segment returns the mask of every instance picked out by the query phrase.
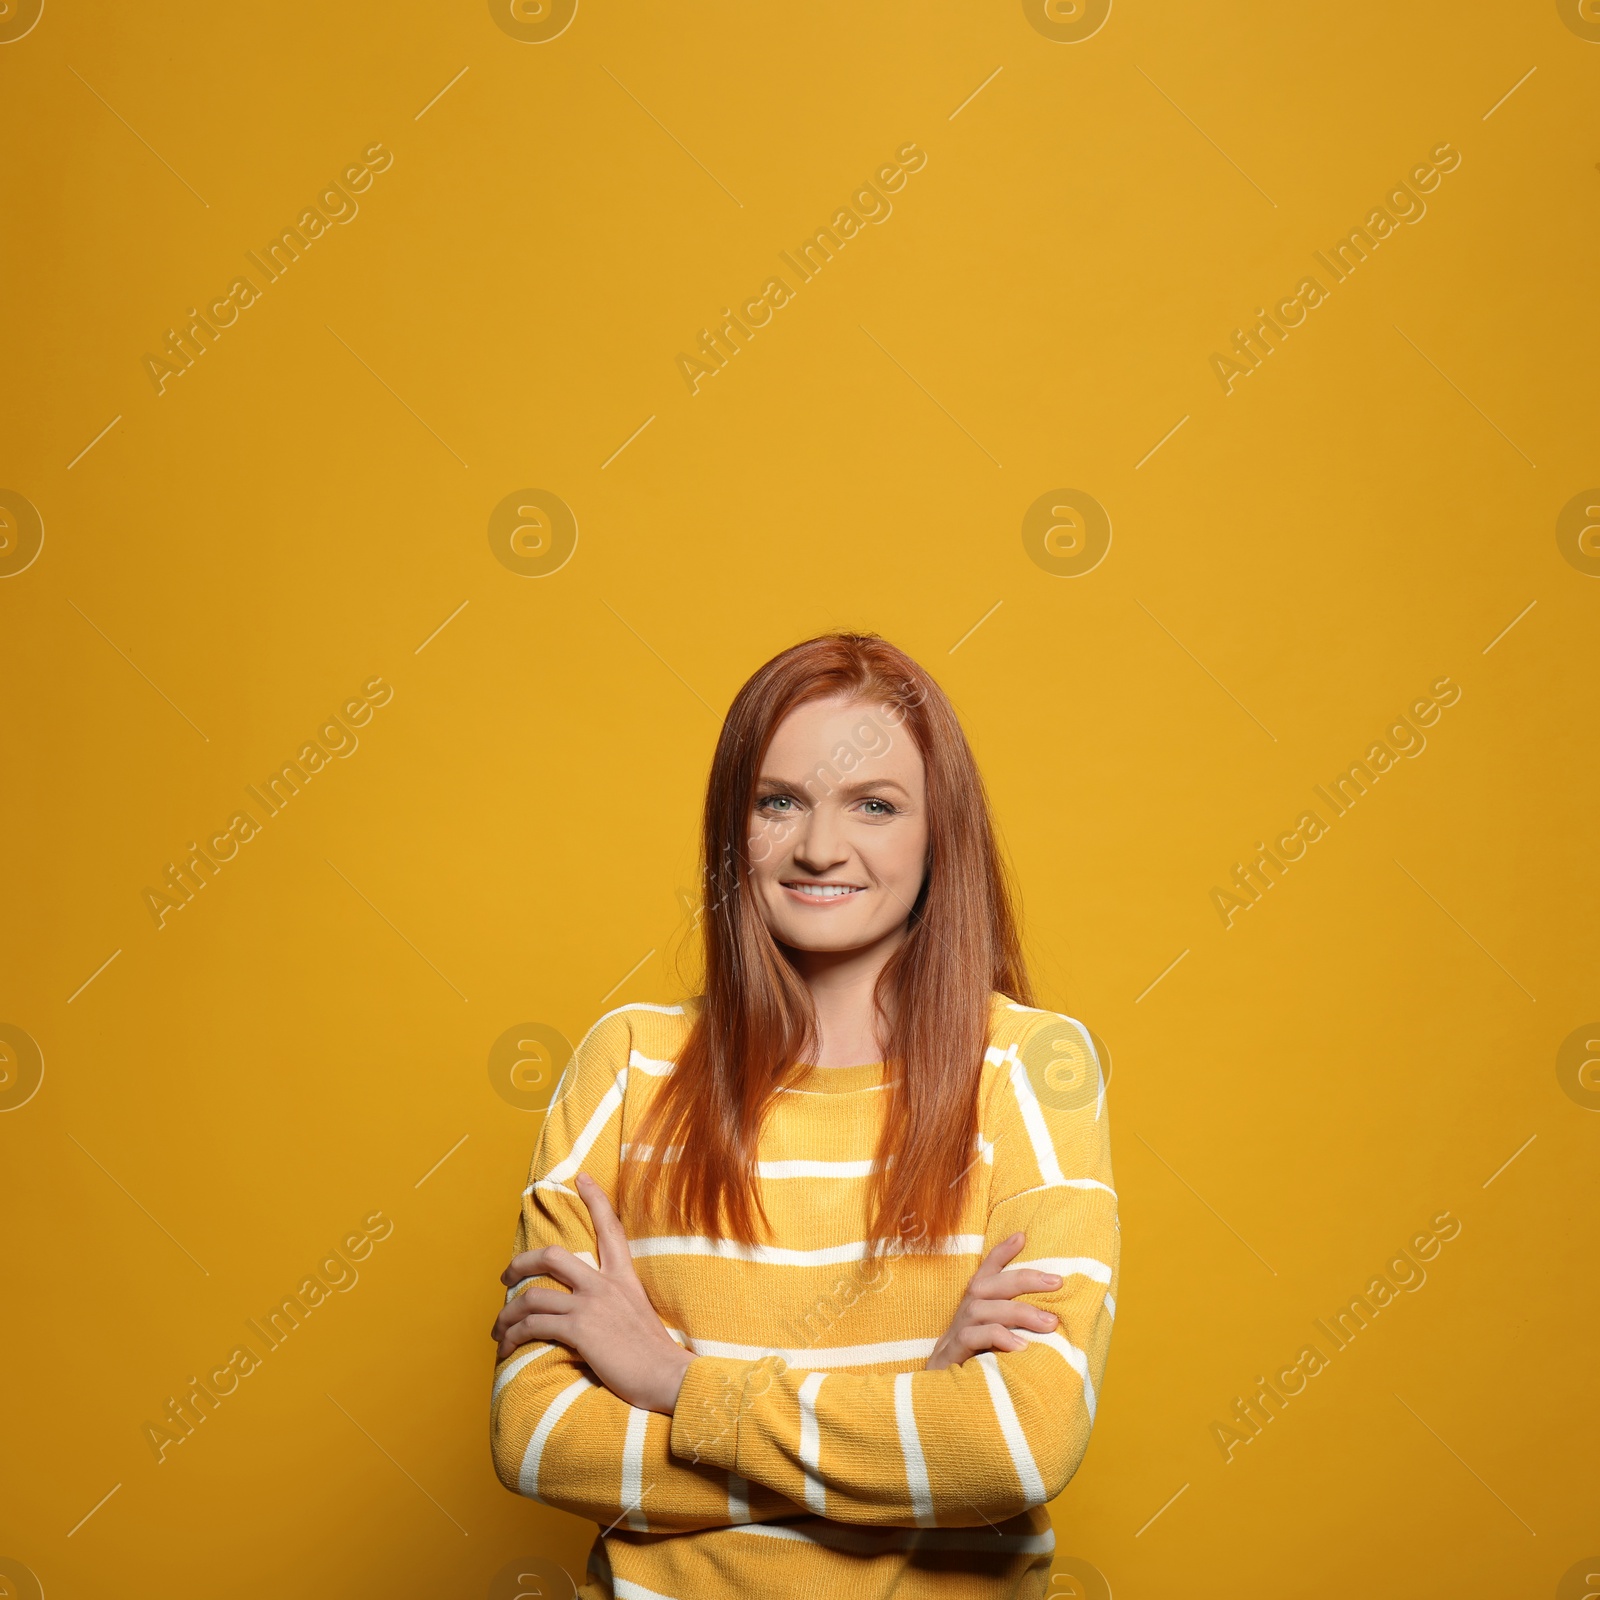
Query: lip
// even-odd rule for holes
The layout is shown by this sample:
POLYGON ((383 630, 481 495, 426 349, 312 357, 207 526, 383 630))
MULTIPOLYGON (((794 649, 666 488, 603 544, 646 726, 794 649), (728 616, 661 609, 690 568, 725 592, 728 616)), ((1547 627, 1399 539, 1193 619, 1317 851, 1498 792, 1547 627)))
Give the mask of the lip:
POLYGON ((787 883, 779 884, 791 904, 801 905, 813 910, 818 910, 834 908, 848 903, 865 891, 864 886, 854 885, 829 884, 827 880, 794 880, 798 882, 848 888, 850 893, 822 896, 807 894, 787 883))

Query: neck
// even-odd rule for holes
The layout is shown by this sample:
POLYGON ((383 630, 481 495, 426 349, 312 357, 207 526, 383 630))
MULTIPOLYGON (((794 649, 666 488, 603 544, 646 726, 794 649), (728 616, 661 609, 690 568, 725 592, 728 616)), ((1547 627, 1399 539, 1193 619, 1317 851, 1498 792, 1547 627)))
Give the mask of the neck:
POLYGON ((883 1042, 879 1035, 880 1022, 874 1002, 877 980, 887 962, 905 939, 905 925, 872 945, 848 951, 809 951, 786 947, 789 958, 810 992, 819 1033, 815 1064, 822 1067, 843 1067, 882 1060, 883 1042))

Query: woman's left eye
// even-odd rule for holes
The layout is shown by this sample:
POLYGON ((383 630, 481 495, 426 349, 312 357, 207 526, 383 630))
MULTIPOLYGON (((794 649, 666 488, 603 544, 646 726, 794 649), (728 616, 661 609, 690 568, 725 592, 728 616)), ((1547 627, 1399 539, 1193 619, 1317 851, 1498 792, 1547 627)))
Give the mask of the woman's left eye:
POLYGON ((894 814, 894 808, 889 803, 879 799, 869 799, 863 802, 863 806, 867 808, 880 808, 875 810, 869 810, 868 814, 881 816, 894 814))

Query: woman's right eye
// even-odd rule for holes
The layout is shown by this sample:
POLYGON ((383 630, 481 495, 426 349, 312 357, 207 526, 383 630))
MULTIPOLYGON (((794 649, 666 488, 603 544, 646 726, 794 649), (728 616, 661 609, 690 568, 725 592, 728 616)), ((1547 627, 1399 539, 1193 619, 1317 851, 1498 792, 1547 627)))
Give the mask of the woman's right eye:
POLYGON ((775 810, 780 810, 792 807, 793 803, 792 797, 784 795, 774 795, 763 798, 758 804, 760 808, 769 808, 775 810))

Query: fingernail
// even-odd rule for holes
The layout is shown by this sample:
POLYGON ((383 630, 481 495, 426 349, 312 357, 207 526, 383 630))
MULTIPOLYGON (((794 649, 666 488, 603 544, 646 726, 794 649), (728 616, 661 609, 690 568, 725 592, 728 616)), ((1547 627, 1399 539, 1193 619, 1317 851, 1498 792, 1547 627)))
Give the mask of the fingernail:
POLYGON ((1061 1287, 1063 1283, 1063 1279, 1058 1275, 1052 1274, 1045 1274, 1046 1281, 1049 1287, 1053 1289, 1057 1289, 1061 1287))
POLYGON ((1056 1325, 1059 1320, 1055 1314, 1046 1312, 1044 1315, 1046 1323, 1051 1326, 1056 1325))

